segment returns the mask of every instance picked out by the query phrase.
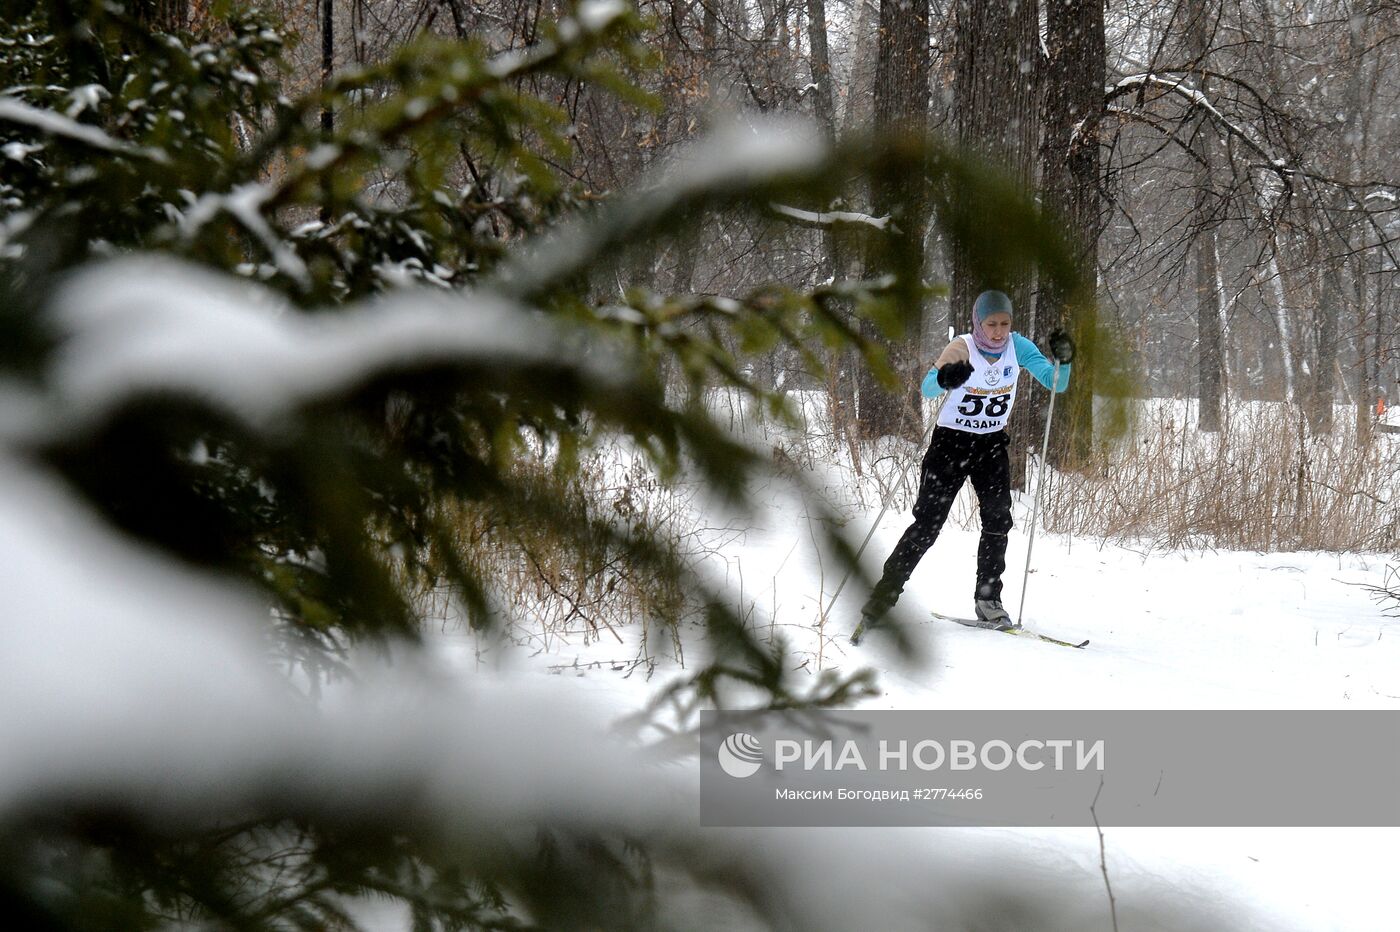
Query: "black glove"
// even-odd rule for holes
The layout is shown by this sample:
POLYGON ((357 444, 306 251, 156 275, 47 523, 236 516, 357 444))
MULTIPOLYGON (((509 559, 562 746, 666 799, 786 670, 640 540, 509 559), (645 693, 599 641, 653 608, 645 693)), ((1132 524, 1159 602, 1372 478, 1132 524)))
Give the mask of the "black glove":
POLYGON ((1074 353, 1074 343, 1070 336, 1062 329, 1056 329, 1050 335, 1048 339, 1050 350, 1055 359, 1062 364, 1067 364, 1072 361, 1074 353))
POLYGON ((964 384, 972 374, 973 368, 970 362, 962 361, 953 361, 938 370, 937 381, 940 387, 949 390, 956 388, 964 384))

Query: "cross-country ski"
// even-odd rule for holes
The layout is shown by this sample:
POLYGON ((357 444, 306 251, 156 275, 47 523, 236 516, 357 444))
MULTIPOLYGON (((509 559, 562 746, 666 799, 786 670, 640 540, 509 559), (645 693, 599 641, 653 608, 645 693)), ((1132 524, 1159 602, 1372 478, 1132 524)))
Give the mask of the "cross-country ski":
POLYGON ((933 618, 957 623, 964 626, 994 631, 1011 635, 1030 638, 1057 645, 1083 649, 1090 643, 1089 638, 1076 642, 1055 638, 1022 626, 1002 626, 995 623, 972 618, 957 617, 934 612, 930 612, 933 618))

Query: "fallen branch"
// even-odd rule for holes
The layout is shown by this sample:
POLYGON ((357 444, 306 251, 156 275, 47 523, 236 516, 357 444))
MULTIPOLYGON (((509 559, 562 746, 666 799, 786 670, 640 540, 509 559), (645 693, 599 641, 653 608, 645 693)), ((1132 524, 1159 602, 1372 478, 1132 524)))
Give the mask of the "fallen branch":
POLYGON ((1113 932, 1118 932, 1118 924, 1116 914, 1116 902, 1112 889, 1106 863, 1105 839, 1096 812, 1096 805, 1104 784, 1103 778, 1101 775, 1100 785, 1091 804, 1090 809, 1099 838, 1101 871, 1108 895, 1113 932))

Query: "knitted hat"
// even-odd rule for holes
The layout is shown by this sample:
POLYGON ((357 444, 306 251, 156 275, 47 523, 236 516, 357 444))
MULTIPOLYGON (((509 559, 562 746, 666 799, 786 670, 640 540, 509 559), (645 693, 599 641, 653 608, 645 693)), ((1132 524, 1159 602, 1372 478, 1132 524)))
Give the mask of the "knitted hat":
POLYGON ((987 290, 978 295, 974 302, 973 311, 974 323, 979 324, 987 317, 997 313, 1013 314, 1013 305, 1011 299, 1004 292, 996 290, 987 290))

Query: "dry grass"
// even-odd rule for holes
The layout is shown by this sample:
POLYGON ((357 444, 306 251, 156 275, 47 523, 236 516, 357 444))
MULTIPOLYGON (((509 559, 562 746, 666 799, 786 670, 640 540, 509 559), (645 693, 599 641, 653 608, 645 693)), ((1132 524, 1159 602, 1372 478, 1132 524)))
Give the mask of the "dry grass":
POLYGON ((1224 430, 1217 434, 1200 434, 1186 402, 1154 401, 1140 405, 1135 428, 1122 440, 1103 446, 1083 470, 1049 475, 1042 507, 1044 526, 1052 531, 1107 539, 1144 541, 1161 548, 1217 547, 1261 551, 1317 550, 1394 552, 1400 549, 1400 463, 1395 436, 1382 434, 1369 443, 1359 441, 1350 422, 1342 417, 1333 433, 1312 436, 1298 407, 1263 403, 1239 405, 1224 430))
MULTIPOLYGON (((650 651, 666 644, 666 652, 678 657, 682 649, 675 625, 699 610, 678 576, 663 572, 654 561, 638 558, 637 541, 653 540, 669 546, 683 563, 694 564, 713 549, 712 535, 692 520, 695 490, 684 485, 665 487, 640 455, 615 447, 594 452, 559 499, 577 533, 565 540, 545 521, 515 520, 505 525, 491 511, 466 502, 453 508, 454 547, 491 586, 491 595, 509 623, 508 633, 519 641, 548 649, 554 641, 587 643, 596 639, 624 643, 617 628, 640 622, 645 633, 657 620, 666 620, 656 631, 662 640, 644 636, 642 649, 650 651), (620 537, 601 532, 603 526, 613 527, 620 537)), ((512 467, 516 482, 550 484, 548 457, 523 459, 512 467)), ((445 622, 460 614, 451 606, 449 590, 424 593, 427 613, 445 622)))
MULTIPOLYGON (((1215 436, 1197 432, 1189 403, 1157 400, 1140 403, 1131 432, 1099 449, 1092 461, 1076 472, 1049 472, 1041 514, 1042 526, 1053 532, 1159 548, 1400 552, 1400 435, 1381 434, 1368 444, 1358 441, 1348 419, 1332 435, 1311 436, 1298 409, 1276 404, 1239 405, 1226 429, 1215 436)), ((541 525, 502 525, 489 513, 465 505, 454 515, 455 545, 491 583, 516 639, 546 648, 556 639, 622 641, 618 631, 623 625, 641 624, 643 652, 684 657, 677 624, 698 610, 679 582, 605 538, 561 540, 541 525)), ((871 516, 885 504, 893 515, 907 513, 914 503, 922 445, 890 439, 860 447, 859 460, 852 460, 848 425, 834 424, 821 392, 796 398, 800 412, 797 430, 777 424, 731 398, 710 399, 732 431, 773 455, 779 473, 817 487, 841 513, 871 516)), ((642 457, 619 447, 598 448, 564 498, 577 526, 605 522, 634 536, 666 541, 688 566, 722 563, 741 529, 711 526, 695 486, 661 484, 642 457)), ((968 528, 977 526, 976 499, 968 487, 955 501, 949 523, 968 528)), ((541 455, 517 463, 521 478, 549 482, 549 457, 541 455)), ((739 592, 740 614, 754 613, 762 596, 739 592)), ((437 617, 454 616, 440 591, 437 617)), ((826 578, 819 591, 835 588, 835 580, 826 578)), ((738 586, 744 590, 742 565, 737 567, 738 586)))

